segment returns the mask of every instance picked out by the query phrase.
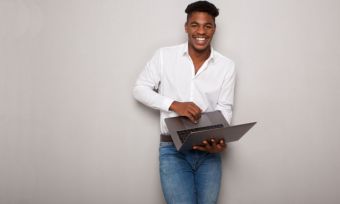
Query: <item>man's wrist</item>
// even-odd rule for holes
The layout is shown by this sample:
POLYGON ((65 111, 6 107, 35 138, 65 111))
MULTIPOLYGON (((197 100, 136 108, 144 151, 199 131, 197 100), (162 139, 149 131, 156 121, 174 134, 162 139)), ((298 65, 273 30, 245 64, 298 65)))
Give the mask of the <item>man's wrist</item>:
POLYGON ((177 106, 179 102, 175 101, 173 101, 169 108, 170 111, 175 111, 177 106))

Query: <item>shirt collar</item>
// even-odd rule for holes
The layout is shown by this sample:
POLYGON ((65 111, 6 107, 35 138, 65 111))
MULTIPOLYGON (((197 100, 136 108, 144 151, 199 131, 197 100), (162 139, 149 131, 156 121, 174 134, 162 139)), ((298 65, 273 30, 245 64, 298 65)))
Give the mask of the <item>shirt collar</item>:
MULTIPOLYGON (((187 42, 183 44, 182 55, 183 56, 189 56, 188 49, 188 42, 187 42)), ((213 56, 215 56, 213 47, 210 45, 211 47, 211 51, 210 55, 207 60, 208 61, 214 61, 215 57, 213 56)))

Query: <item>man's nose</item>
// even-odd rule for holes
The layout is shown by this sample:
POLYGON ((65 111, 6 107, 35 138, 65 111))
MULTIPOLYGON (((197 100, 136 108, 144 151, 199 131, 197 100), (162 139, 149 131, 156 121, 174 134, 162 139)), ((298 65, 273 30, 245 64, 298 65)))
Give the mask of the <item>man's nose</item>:
POLYGON ((205 34, 205 30, 203 26, 199 26, 197 30, 197 33, 200 34, 205 34))

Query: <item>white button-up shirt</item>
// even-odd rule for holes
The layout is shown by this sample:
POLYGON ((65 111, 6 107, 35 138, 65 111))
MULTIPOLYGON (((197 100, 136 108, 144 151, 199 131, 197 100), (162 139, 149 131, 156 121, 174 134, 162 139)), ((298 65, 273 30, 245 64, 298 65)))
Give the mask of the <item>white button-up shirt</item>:
POLYGON ((188 53, 188 43, 176 46, 162 48, 158 50, 147 64, 145 68, 139 76, 134 87, 133 94, 136 99, 147 106, 160 110, 160 125, 162 134, 167 134, 168 130, 164 122, 164 118, 178 116, 172 111, 168 110, 173 101, 184 102, 193 102, 201 108, 203 112, 220 110, 228 122, 230 123, 232 115, 232 109, 234 93, 235 77, 235 70, 233 61, 223 56, 219 53, 211 48, 211 53, 209 57, 203 64, 195 75, 195 70, 194 65, 188 53))

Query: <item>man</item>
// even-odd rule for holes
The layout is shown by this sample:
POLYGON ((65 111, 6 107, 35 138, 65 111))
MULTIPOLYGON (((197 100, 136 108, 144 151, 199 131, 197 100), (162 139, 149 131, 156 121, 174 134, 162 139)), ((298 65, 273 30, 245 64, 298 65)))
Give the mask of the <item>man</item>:
POLYGON ((194 123, 198 121, 202 112, 220 110, 229 123, 231 122, 235 78, 234 63, 216 51, 211 46, 211 42, 216 29, 215 18, 219 13, 218 9, 212 4, 206 1, 199 1, 188 5, 185 11, 187 15, 187 20, 185 24, 185 30, 188 36, 188 42, 181 45, 159 49, 148 63, 136 82, 133 93, 136 99, 149 107, 160 110, 161 139, 159 151, 161 181, 163 193, 167 203, 200 204, 217 203, 221 179, 221 161, 219 153, 225 150, 226 146, 223 140, 202 141, 202 145, 194 146, 192 150, 185 152, 178 152, 173 144, 164 121, 165 118, 179 115, 188 117, 194 123))

